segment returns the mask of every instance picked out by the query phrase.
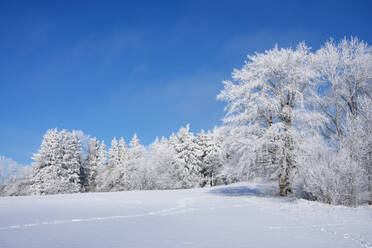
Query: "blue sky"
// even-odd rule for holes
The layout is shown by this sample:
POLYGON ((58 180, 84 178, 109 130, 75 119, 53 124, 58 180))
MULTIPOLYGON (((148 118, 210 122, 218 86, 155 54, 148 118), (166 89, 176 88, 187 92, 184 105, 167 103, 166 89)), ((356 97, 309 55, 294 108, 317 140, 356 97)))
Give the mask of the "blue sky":
POLYGON ((145 145, 151 143, 156 136, 167 136, 189 122, 194 133, 204 129, 210 129, 222 122, 224 103, 216 101, 215 97, 222 88, 222 80, 229 79, 233 69, 242 66, 247 54, 272 48, 276 42, 281 47, 294 46, 302 40, 315 49, 331 36, 337 39, 347 36, 356 36, 370 44, 372 43, 372 1, 205 1, 44 1, 2 1, 0 5, 0 154, 24 164, 30 164, 32 154, 38 150, 44 132, 50 128, 80 129, 109 143, 114 136, 129 140, 135 132, 145 145))

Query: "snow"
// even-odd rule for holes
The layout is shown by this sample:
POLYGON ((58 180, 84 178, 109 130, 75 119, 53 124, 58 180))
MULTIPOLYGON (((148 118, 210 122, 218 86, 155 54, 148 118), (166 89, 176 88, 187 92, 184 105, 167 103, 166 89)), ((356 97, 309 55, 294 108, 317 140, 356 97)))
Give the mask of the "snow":
POLYGON ((372 206, 363 206, 355 208, 329 205, 292 198, 281 198, 276 196, 276 187, 268 184, 253 184, 244 183, 233 185, 199 189, 156 191, 141 191, 74 194, 41 196, 5 197, 0 198, 0 248, 21 247, 170 247, 329 247, 372 247, 372 206))

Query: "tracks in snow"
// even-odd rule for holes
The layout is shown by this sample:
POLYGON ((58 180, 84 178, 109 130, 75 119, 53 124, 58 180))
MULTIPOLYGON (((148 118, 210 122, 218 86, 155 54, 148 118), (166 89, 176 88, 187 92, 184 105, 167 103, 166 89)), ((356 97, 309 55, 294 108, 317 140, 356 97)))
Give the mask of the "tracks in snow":
POLYGON ((188 207, 189 205, 194 203, 196 199, 190 198, 183 198, 179 200, 178 199, 176 207, 164 209, 157 211, 153 211, 149 212, 130 215, 120 215, 100 217, 82 218, 78 218, 61 220, 49 221, 34 223, 23 224, 0 227, 0 231, 35 227, 45 225, 53 225, 71 223, 89 222, 100 221, 104 221, 117 219, 121 219, 138 218, 152 216, 166 216, 182 214, 184 213, 197 211, 210 210, 231 208, 244 207, 252 204, 242 204, 228 205, 205 207, 188 207))
POLYGON ((360 235, 354 235, 349 233, 345 233, 341 231, 332 230, 329 228, 336 227, 352 226, 354 225, 359 227, 364 226, 368 227, 372 225, 369 223, 360 224, 362 223, 339 223, 317 224, 311 224, 306 222, 302 219, 295 215, 291 215, 281 213, 280 215, 286 218, 294 220, 301 225, 287 226, 270 226, 267 228, 271 230, 298 229, 317 229, 321 232, 329 234, 345 240, 350 240, 358 244, 362 248, 372 248, 372 243, 368 243, 365 238, 360 235))
POLYGON ((79 218, 59 220, 41 222, 15 225, 0 227, 0 231, 15 230, 25 228, 29 228, 47 225, 54 225, 72 223, 93 222, 113 220, 137 218, 156 216, 169 216, 182 214, 199 211, 211 211, 221 209, 228 209, 248 207, 257 207, 264 212, 268 211, 273 214, 280 215, 284 218, 292 220, 299 224, 292 226, 266 226, 270 230, 293 229, 303 228, 316 229, 320 231, 337 237, 341 239, 349 240, 364 248, 372 248, 372 244, 367 242, 366 239, 359 235, 347 233, 337 230, 337 227, 340 227, 352 225, 361 225, 361 223, 338 223, 320 224, 314 225, 313 223, 309 223, 295 211, 291 214, 289 214, 285 211, 273 211, 273 208, 265 206, 261 207, 261 202, 259 202, 253 197, 246 198, 241 202, 237 202, 236 204, 222 205, 216 204, 209 206, 205 206, 199 207, 196 203, 198 198, 192 197, 188 198, 182 198, 177 201, 174 207, 166 208, 160 210, 128 215, 102 216, 102 217, 79 218))

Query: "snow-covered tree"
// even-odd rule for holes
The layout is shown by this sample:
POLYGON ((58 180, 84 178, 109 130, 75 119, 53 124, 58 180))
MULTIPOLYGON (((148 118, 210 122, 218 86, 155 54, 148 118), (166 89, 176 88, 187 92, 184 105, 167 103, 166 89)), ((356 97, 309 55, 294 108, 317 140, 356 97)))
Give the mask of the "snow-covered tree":
POLYGON ((255 130, 251 127, 245 126, 225 126, 218 129, 223 136, 220 154, 220 158, 223 162, 222 178, 226 184, 242 181, 246 181, 264 177, 267 179, 272 179, 273 175, 275 175, 277 168, 277 163, 270 163, 270 161, 274 161, 273 156, 265 156, 264 151, 266 151, 261 143, 266 142, 258 139, 259 136, 253 132, 255 130))
POLYGON ((88 148, 88 153, 83 165, 83 185, 86 192, 93 192, 97 190, 98 179, 97 178, 100 171, 100 169, 105 167, 106 159, 105 150, 105 146, 104 141, 100 144, 97 138, 96 139, 95 137, 91 139, 90 144, 88 148))
POLYGON ((47 131, 43 138, 43 140, 39 152, 33 156, 34 162, 32 165, 32 185, 31 189, 33 194, 45 194, 68 193, 81 192, 81 183, 80 178, 81 174, 81 145, 74 131, 71 133, 65 130, 59 131, 56 129, 52 129, 47 131))
POLYGON ((31 189, 33 194, 48 194, 57 192, 57 190, 53 189, 55 186, 54 178, 56 175, 56 167, 60 166, 61 162, 60 145, 60 132, 56 129, 49 129, 43 137, 40 150, 33 156, 33 160, 35 161, 32 165, 33 183, 31 189))
POLYGON ((295 180, 297 184, 296 189, 301 196, 315 200, 331 204, 337 204, 353 206, 366 202, 368 199, 368 177, 363 168, 358 162, 355 155, 351 154, 351 150, 347 146, 343 146, 337 149, 328 145, 322 136, 318 135, 312 137, 308 137, 302 148, 304 149, 303 156, 299 157, 298 177, 295 180))
POLYGON ((117 152, 118 160, 116 165, 113 169, 112 172, 111 179, 113 182, 113 189, 116 191, 130 190, 130 182, 128 166, 129 156, 129 150, 123 138, 120 138, 120 139, 117 146, 117 152))
POLYGON ((196 143, 196 138, 192 132, 190 132, 190 127, 188 123, 185 127, 180 128, 177 134, 170 137, 170 143, 174 148, 176 152, 178 166, 186 170, 184 174, 186 176, 182 180, 182 188, 188 188, 197 187, 203 184, 202 165, 201 156, 202 158, 203 152, 200 146, 196 143))
POLYGON ((108 166, 112 168, 116 168, 119 163, 119 152, 118 143, 116 138, 115 136, 111 142, 111 145, 108 153, 109 157, 108 166))
POLYGON ((138 189, 144 187, 142 180, 143 180, 143 170, 145 162, 145 148, 141 145, 139 140, 136 133, 130 143, 130 147, 128 148, 125 143, 124 139, 122 137, 118 143, 116 138, 113 139, 108 154, 109 158, 107 167, 102 171, 99 176, 100 188, 101 191, 120 191, 138 189))
POLYGON ((121 165, 123 165, 128 161, 129 157, 128 159, 129 154, 129 150, 124 139, 124 138, 121 137, 118 143, 118 156, 119 164, 121 165))
POLYGON ((9 158, 0 155, 0 195, 5 196, 9 196, 26 195, 30 194, 31 176, 31 167, 22 165, 9 158))
MULTIPOLYGON (((153 187, 157 189, 179 189, 183 187, 183 179, 187 176, 188 172, 183 163, 180 163, 173 145, 164 137, 159 141, 157 138, 150 146, 149 167, 153 173, 153 179, 152 181, 154 185, 153 187)), ((173 135, 173 139, 175 139, 175 135, 173 135)))
POLYGON ((24 166, 19 164, 12 159, 8 158, 4 156, 0 156, 0 186, 5 185, 9 180, 19 178, 23 176, 24 169, 23 171, 24 166))
POLYGON ((316 52, 313 56, 314 63, 313 64, 318 76, 315 85, 314 104, 318 109, 327 118, 324 124, 323 131, 326 136, 334 141, 338 142, 343 135, 346 128, 345 124, 348 113, 355 116, 360 113, 360 100, 362 96, 372 97, 372 48, 366 43, 355 38, 347 39, 345 38, 336 44, 333 40, 326 42, 324 46, 316 52))
POLYGON ((248 56, 248 60, 241 70, 234 70, 233 77, 234 82, 224 81, 225 87, 218 96, 218 99, 226 101, 227 105, 225 109, 227 113, 224 122, 231 127, 232 132, 242 133, 245 138, 239 152, 246 162, 245 166, 250 167, 262 164, 254 162, 263 158, 256 158, 257 154, 265 151, 267 158, 263 163, 275 163, 271 166, 277 167, 276 173, 279 183, 280 195, 285 196, 292 191, 291 184, 291 177, 296 165, 296 140, 297 130, 306 115, 302 114, 307 110, 306 91, 315 74, 309 64, 310 55, 309 48, 301 42, 296 49, 280 49, 276 46, 272 50, 248 56))
POLYGON ((114 137, 111 142, 111 144, 110 148, 108 152, 108 161, 107 165, 100 169, 100 173, 98 175, 98 190, 101 191, 113 191, 116 184, 115 174, 115 170, 119 167, 120 163, 119 162, 119 152, 118 143, 116 137, 114 137))
POLYGON ((61 144, 62 146, 61 151, 62 155, 61 168, 62 168, 59 172, 64 185, 63 187, 66 192, 78 192, 82 191, 81 173, 82 171, 82 147, 80 141, 77 136, 75 131, 69 132, 65 130, 61 130, 61 137, 62 139, 61 144))
MULTIPOLYGON (((364 195, 362 197, 362 202, 368 202, 371 206, 372 202, 372 107, 372 98, 368 96, 364 96, 360 101, 359 110, 359 114, 352 119, 352 123, 349 129, 346 133, 346 138, 342 142, 349 148, 351 156, 358 164, 361 169, 364 173, 363 179, 358 181, 363 184, 364 195)), ((370 96, 372 92, 368 91, 370 96)))
POLYGON ((145 147, 141 144, 139 139, 135 133, 131 141, 130 141, 128 153, 128 158, 126 166, 128 172, 127 183, 129 190, 134 189, 147 189, 147 183, 149 175, 146 166, 146 151, 145 147))
POLYGON ((326 140, 322 143, 319 138, 317 142, 306 142, 307 149, 305 160, 301 164, 307 164, 309 168, 301 168, 305 190, 318 200, 332 204, 355 205, 372 200, 371 181, 372 125, 372 115, 370 107, 372 103, 372 48, 356 38, 347 39, 345 38, 338 43, 330 40, 313 55, 313 66, 317 73, 317 77, 313 84, 314 90, 310 98, 315 108, 324 116, 322 128, 322 133, 326 140))
POLYGON ((202 168, 201 172, 204 178, 203 183, 202 181, 202 186, 213 186, 217 184, 217 177, 220 172, 222 168, 222 161, 220 158, 220 148, 216 138, 212 132, 207 133, 203 130, 197 135, 196 142, 200 147, 202 154, 200 158, 201 162, 201 168, 202 168))

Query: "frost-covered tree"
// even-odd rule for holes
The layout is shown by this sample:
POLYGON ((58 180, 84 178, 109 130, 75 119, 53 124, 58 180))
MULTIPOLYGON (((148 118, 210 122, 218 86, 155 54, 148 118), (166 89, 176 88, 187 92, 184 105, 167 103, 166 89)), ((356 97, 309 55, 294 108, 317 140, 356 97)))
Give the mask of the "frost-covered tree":
POLYGON ((129 145, 128 156, 128 160, 126 166, 128 173, 128 177, 127 181, 129 190, 136 189, 147 189, 147 182, 149 177, 148 172, 146 166, 146 151, 145 147, 141 144, 139 139, 135 133, 129 145))
POLYGON ((313 55, 313 66, 317 73, 317 77, 314 81, 314 89, 311 99, 315 108, 324 116, 322 128, 322 132, 326 145, 321 145, 319 138, 317 143, 306 142, 307 158, 301 164, 306 164, 310 167, 301 169, 305 189, 317 200, 334 204, 350 205, 354 206, 372 200, 371 185, 371 178, 372 128, 371 124, 372 120, 371 106, 372 102, 372 48, 356 38, 347 39, 345 38, 338 43, 330 40, 313 55))
POLYGON ((203 184, 202 165, 201 156, 202 158, 203 152, 200 146, 196 143, 196 138, 192 132, 190 132, 190 127, 188 123, 185 127, 180 128, 176 135, 171 136, 170 141, 174 148, 176 152, 178 167, 184 167, 187 173, 184 173, 185 177, 182 180, 182 188, 188 188, 197 187, 203 184))
POLYGON ((4 156, 0 156, 0 186, 5 185, 9 180, 19 178, 23 176, 23 174, 24 170, 22 169, 26 166, 19 164, 13 160, 4 156))
POLYGON ((62 156, 61 167, 62 168, 59 172, 63 183, 65 192, 78 192, 82 191, 81 173, 82 171, 82 147, 79 139, 76 134, 75 130, 71 132, 71 133, 65 130, 61 130, 61 139, 62 137, 61 144, 62 148, 61 149, 62 156))
POLYGON ((60 142, 61 140, 59 131, 56 129, 49 129, 43 137, 40 150, 33 156, 33 160, 35 161, 32 165, 33 183, 31 189, 33 194, 47 194, 59 192, 54 188, 55 186, 54 178, 56 175, 56 167, 61 165, 60 142))
MULTIPOLYGON (((362 202, 368 202, 371 206, 372 202, 372 107, 372 98, 368 96, 364 96, 360 101, 359 110, 359 114, 357 116, 353 116, 351 125, 346 133, 346 138, 342 142, 349 148, 351 156, 358 164, 362 171, 364 176, 358 181, 363 184, 362 188, 364 191, 364 195, 360 198, 362 198, 362 202)), ((370 96, 372 92, 368 91, 370 96)))
POLYGON ((101 168, 104 168, 106 161, 105 146, 104 142, 99 142, 97 138, 91 138, 90 144, 88 148, 88 153, 83 165, 83 173, 82 177, 84 190, 87 192, 93 192, 97 190, 98 179, 97 178, 101 168))
POLYGON ((129 190, 130 188, 128 164, 129 158, 129 150, 123 138, 120 138, 120 139, 117 145, 117 159, 118 159, 116 164, 112 171, 112 174, 110 180, 112 180, 113 185, 113 189, 114 191, 118 191, 129 190))
POLYGON ((111 145, 108 154, 109 158, 108 165, 109 167, 114 168, 119 164, 119 152, 118 143, 116 138, 115 136, 111 142, 111 145))
POLYGON ((200 148, 202 152, 202 154, 200 158, 201 162, 201 172, 204 178, 203 183, 202 181, 202 186, 213 186, 217 184, 217 177, 220 172, 222 168, 222 161, 220 158, 220 147, 214 133, 210 132, 210 131, 206 133, 203 129, 197 136, 196 141, 200 148))
POLYGON ((119 166, 120 165, 119 158, 119 152, 118 143, 116 137, 114 137, 111 142, 111 144, 110 148, 108 152, 108 161, 107 166, 106 166, 100 170, 100 172, 98 176, 98 190, 101 191, 113 191, 116 184, 115 175, 115 171, 119 166))
POLYGON ((306 91, 315 74, 309 64, 309 48, 301 42, 296 49, 280 49, 276 46, 272 50, 248 56, 248 60, 241 70, 234 70, 233 75, 234 82, 224 81, 225 87, 218 96, 218 99, 226 101, 227 105, 225 109, 227 113, 224 122, 231 128, 232 132, 243 134, 244 139, 239 153, 245 161, 245 166, 257 171, 257 168, 251 168, 261 164, 266 163, 277 168, 275 172, 279 182, 280 195, 285 196, 292 191, 291 178, 296 166, 296 137, 298 127, 305 117, 304 112, 310 110, 306 108, 306 91), (262 159, 262 157, 257 158, 257 153, 265 152, 266 160, 259 163, 254 162, 262 159))
POLYGON ((145 154, 145 148, 141 145, 139 140, 136 133, 130 143, 130 147, 128 148, 123 138, 121 138, 118 143, 116 138, 113 139, 108 154, 109 158, 107 167, 102 172, 99 176, 100 186, 100 191, 120 191, 138 189, 145 187, 142 182, 144 174, 145 154))
POLYGON ((81 174, 81 144, 74 131, 71 133, 65 130, 59 131, 56 129, 52 129, 47 131, 43 138, 41 147, 38 153, 34 154, 33 158, 35 162, 32 165, 32 185, 31 190, 33 194, 45 194, 68 193, 81 192, 81 183, 80 178, 81 174))
POLYGON ((26 195, 30 194, 31 174, 31 167, 22 165, 9 158, 0 155, 0 196, 11 196, 26 195))
POLYGON ((299 158, 300 165, 298 169, 299 175, 296 179, 298 185, 296 190, 301 194, 307 198, 331 204, 338 204, 352 206, 356 206, 369 200, 370 195, 368 195, 368 177, 363 168, 358 162, 357 154, 350 154, 351 150, 347 147, 343 146, 337 149, 328 145, 322 136, 316 136, 308 137, 302 148, 304 148, 304 156, 299 158))
MULTIPOLYGON (((180 163, 173 145, 164 137, 159 141, 157 138, 150 146, 150 150, 148 166, 153 172, 153 187, 157 189, 179 189, 183 187, 183 180, 188 174, 188 170, 185 168, 183 163, 180 163)), ((174 134, 172 140, 176 139, 174 134)))
POLYGON ((124 139, 124 138, 121 137, 118 143, 118 156, 119 164, 122 165, 124 164, 128 161, 129 157, 128 159, 129 154, 129 150, 124 139))
POLYGON ((362 96, 372 97, 371 93, 372 87, 372 48, 366 43, 355 38, 347 39, 345 38, 336 44, 333 40, 326 42, 324 46, 313 55, 313 66, 316 70, 318 76, 315 85, 314 104, 318 109, 325 116, 327 121, 324 122, 323 131, 326 136, 334 141, 338 142, 343 135, 346 128, 347 115, 350 114, 355 116, 360 113, 360 100, 362 96))
POLYGON ((223 177, 226 184, 242 181, 251 180, 264 177, 266 179, 270 179, 274 176, 276 180, 277 163, 274 159, 274 156, 265 156, 264 150, 266 151, 265 147, 261 144, 266 141, 262 141, 258 139, 259 136, 255 133, 253 127, 243 126, 226 126, 219 129, 223 136, 220 154, 220 158, 223 162, 222 179, 223 177), (273 164, 269 162, 273 160, 273 164))
POLYGON ((337 196, 332 198, 332 203, 336 204, 349 205, 355 206, 364 203, 372 201, 372 176, 371 172, 372 168, 372 111, 370 106, 372 105, 372 99, 363 96, 359 101, 358 112, 361 113, 357 115, 350 113, 347 115, 339 146, 335 148, 336 150, 331 158, 332 167, 327 169, 331 171, 336 171, 334 177, 338 179, 339 183, 336 189, 337 196))

